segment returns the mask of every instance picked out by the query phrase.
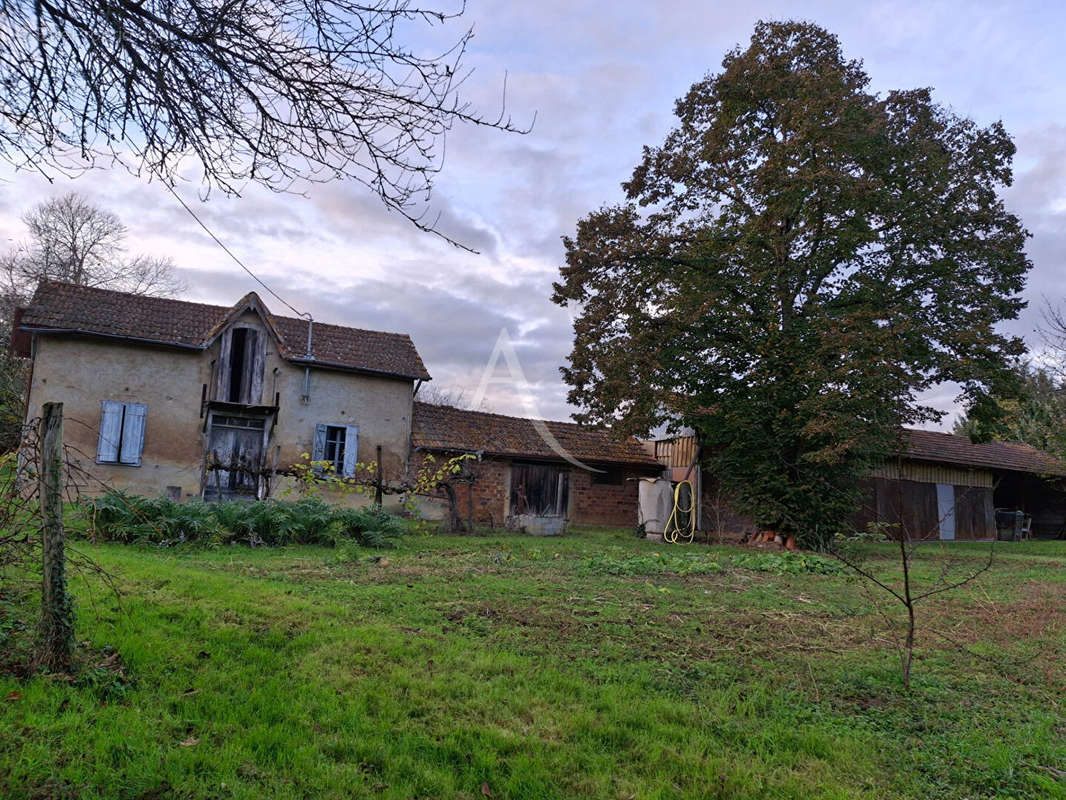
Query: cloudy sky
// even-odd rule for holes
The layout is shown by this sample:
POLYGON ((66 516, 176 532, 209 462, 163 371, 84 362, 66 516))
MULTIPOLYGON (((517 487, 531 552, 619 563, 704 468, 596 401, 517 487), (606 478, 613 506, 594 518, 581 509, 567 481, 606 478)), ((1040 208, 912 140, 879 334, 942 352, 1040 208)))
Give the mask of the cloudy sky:
MULTIPOLYGON (((1027 293, 1031 310, 1012 327, 1034 344, 1043 299, 1061 303, 1066 295, 1066 160, 1066 5, 1057 0, 1005 2, 786 2, 679 0, 655 3, 542 0, 538 3, 469 0, 462 23, 476 26, 466 66, 476 69, 466 85, 467 95, 491 117, 498 109, 506 72, 508 110, 519 125, 537 115, 533 132, 523 136, 456 128, 447 140, 447 161, 432 198, 444 232, 481 251, 478 256, 457 250, 388 213, 358 185, 310 186, 302 197, 251 189, 234 199, 214 195, 196 210, 222 239, 293 305, 326 322, 410 333, 438 386, 474 394, 502 330, 513 345, 532 392, 501 382, 491 383, 486 402, 495 411, 566 419, 570 411, 558 370, 569 350, 571 320, 548 300, 563 254, 560 237, 573 231, 577 219, 603 203, 616 202, 644 144, 658 144, 672 125, 672 103, 707 72, 717 70, 725 51, 749 39, 755 20, 799 17, 826 26, 840 37, 847 57, 862 58, 876 90, 931 86, 938 101, 984 125, 1001 118, 1017 142, 1016 184, 1005 193, 1007 201, 1033 234, 1028 250, 1035 265, 1027 293)), ((163 188, 115 171, 98 171, 51 185, 36 175, 0 169, 0 236, 13 243, 25 236, 19 217, 34 202, 74 189, 118 213, 128 225, 132 250, 173 257, 190 287, 187 299, 228 304, 256 286, 196 225, 163 188)), ((940 391, 933 399, 941 408, 952 408, 951 391, 940 391)), ((182 190, 188 201, 198 203, 195 185, 182 190)))

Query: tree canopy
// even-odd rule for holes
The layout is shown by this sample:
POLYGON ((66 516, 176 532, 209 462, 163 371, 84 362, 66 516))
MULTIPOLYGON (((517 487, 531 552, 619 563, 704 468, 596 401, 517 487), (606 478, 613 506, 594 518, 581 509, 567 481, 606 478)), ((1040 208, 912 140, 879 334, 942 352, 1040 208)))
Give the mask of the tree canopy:
POLYGON ((349 179, 364 184, 386 204, 428 231, 435 221, 424 217, 424 199, 442 162, 444 134, 457 122, 516 131, 502 110, 497 118, 485 118, 460 98, 462 57, 473 32, 469 28, 439 54, 430 55, 401 39, 460 16, 464 9, 445 11, 404 0, 184 0, 9 0, 3 4, 4 23, 0 28, 0 158, 51 176, 99 163, 121 165, 173 185, 182 169, 198 169, 207 188, 236 193, 250 181, 283 191, 298 182, 349 179))
POLYGON ((567 258, 553 300, 578 306, 573 349, 563 373, 582 420, 613 424, 619 432, 642 434, 661 424, 693 426, 706 446, 709 463, 738 506, 766 526, 798 534, 809 544, 823 543, 842 526, 857 500, 856 476, 896 447, 899 426, 937 418, 941 413, 919 400, 920 393, 946 380, 959 383, 964 404, 978 417, 997 411, 990 398, 1010 385, 1009 360, 1023 351, 1021 340, 998 332, 995 324, 1018 315, 1028 262, 1022 248, 1027 234, 1018 218, 1006 210, 996 191, 1011 182, 1012 141, 999 122, 984 128, 935 104, 927 88, 874 94, 860 61, 844 59, 838 38, 815 24, 761 21, 747 46, 727 53, 720 71, 697 83, 676 104, 677 125, 659 147, 648 147, 625 188, 626 202, 591 212, 564 241, 567 258))

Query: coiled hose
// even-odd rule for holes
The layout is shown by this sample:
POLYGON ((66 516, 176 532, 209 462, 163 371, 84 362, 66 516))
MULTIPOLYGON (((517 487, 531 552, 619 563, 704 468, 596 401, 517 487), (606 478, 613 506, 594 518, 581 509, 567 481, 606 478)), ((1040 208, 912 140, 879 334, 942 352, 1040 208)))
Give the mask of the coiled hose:
POLYGON ((674 489, 674 496, 673 509, 664 529, 663 536, 664 541, 671 543, 693 543, 696 529, 696 516, 694 512, 694 505, 695 493, 693 483, 687 478, 678 482, 674 489), (688 500, 687 507, 682 506, 683 487, 687 487, 688 500), (679 519, 679 513, 687 516, 687 523, 683 528, 679 519))

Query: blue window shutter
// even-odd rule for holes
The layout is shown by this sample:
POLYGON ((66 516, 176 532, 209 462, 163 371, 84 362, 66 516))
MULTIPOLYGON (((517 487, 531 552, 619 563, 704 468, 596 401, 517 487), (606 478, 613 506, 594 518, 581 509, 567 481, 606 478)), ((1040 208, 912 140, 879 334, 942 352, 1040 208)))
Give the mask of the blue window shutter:
POLYGON ((350 425, 346 427, 344 456, 343 461, 343 477, 353 477, 355 474, 356 466, 358 459, 358 433, 359 429, 357 425, 350 425))
POLYGON ((327 426, 324 422, 315 425, 315 430, 311 455, 312 461, 322 461, 325 457, 325 446, 327 431, 327 426))
POLYGON ((118 460, 123 464, 140 466, 143 449, 147 410, 147 405, 138 403, 126 403, 125 411, 121 449, 118 460))
POLYGON ((121 437, 123 413, 123 403, 108 401, 103 401, 99 434, 97 460, 101 462, 119 462, 119 444, 121 437))

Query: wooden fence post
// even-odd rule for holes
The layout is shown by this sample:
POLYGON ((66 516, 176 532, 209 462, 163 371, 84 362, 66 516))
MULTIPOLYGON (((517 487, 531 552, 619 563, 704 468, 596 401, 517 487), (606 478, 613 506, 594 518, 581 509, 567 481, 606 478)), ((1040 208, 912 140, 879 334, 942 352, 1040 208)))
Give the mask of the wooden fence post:
POLYGON ((67 672, 71 670, 74 633, 72 603, 66 587, 63 512, 63 468, 62 403, 45 403, 43 409, 40 430, 40 505, 42 529, 43 575, 41 645, 40 661, 45 668, 54 672, 67 672))

